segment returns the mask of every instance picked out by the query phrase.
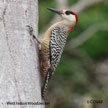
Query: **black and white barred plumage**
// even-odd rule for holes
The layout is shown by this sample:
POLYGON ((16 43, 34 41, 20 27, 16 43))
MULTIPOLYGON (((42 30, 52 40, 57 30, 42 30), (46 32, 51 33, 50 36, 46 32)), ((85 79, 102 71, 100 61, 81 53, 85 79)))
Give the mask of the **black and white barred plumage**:
POLYGON ((61 56, 66 42, 67 36, 67 34, 64 28, 55 27, 51 33, 50 49, 50 60, 52 73, 53 75, 53 73, 57 67, 59 62, 60 62, 61 56))
POLYGON ((66 43, 67 36, 67 32, 64 28, 56 27, 51 31, 50 37, 50 41, 49 45, 50 51, 50 68, 46 74, 45 80, 44 83, 42 90, 42 96, 44 97, 45 90, 47 89, 47 86, 50 78, 55 71, 60 61, 63 50, 66 43))

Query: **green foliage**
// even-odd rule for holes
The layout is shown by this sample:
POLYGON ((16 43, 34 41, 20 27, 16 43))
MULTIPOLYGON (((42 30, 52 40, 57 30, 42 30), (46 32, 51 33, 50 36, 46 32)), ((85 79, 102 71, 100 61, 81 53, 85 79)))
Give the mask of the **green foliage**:
POLYGON ((99 32, 95 34, 87 41, 80 47, 84 49, 88 52, 89 55, 95 59, 99 59, 101 56, 104 57, 108 54, 108 46, 107 48, 108 44, 108 32, 104 32, 106 31, 102 32, 99 32))
POLYGON ((71 6, 79 1, 80 0, 68 0, 69 4, 69 6, 71 6))
MULTIPOLYGON (((69 40, 78 36, 81 32, 85 31, 88 27, 94 24, 102 24, 106 22, 108 22, 108 13, 107 15, 108 9, 108 5, 103 3, 104 4, 101 4, 92 8, 87 10, 86 12, 79 15, 79 21, 77 26, 73 32, 74 33, 71 33, 68 39, 69 40)), ((107 49, 108 43, 108 31, 99 31, 95 34, 87 41, 82 45, 83 46, 78 47, 86 51, 87 51, 88 54, 95 59, 99 58, 100 57, 105 55, 106 56, 108 52, 108 47, 107 49)))
MULTIPOLYGON (((90 94, 94 96, 95 97, 100 98, 99 95, 102 97, 104 97, 106 93, 102 90, 97 91, 97 89, 89 91, 89 86, 94 84, 95 80, 94 75, 93 75, 86 69, 84 65, 85 65, 84 60, 73 56, 71 57, 66 53, 64 53, 62 57, 61 61, 56 71, 54 76, 56 79, 60 77, 65 78, 65 80, 62 80, 61 83, 58 83, 57 81, 58 87, 63 85, 64 95, 67 94, 67 88, 70 90, 70 92, 69 90, 70 95, 76 93, 80 95, 90 94), (63 83, 64 85, 63 81, 64 81, 67 83, 67 87, 66 84, 64 87, 63 83)), ((78 23, 75 29, 68 37, 68 41, 77 37, 78 36, 92 25, 97 24, 102 24, 106 22, 108 22, 108 4, 106 3, 102 3, 90 8, 88 8, 85 12, 81 13, 78 15, 79 17, 78 23)), ((107 57, 108 57, 108 31, 105 31, 99 30, 85 42, 80 46, 79 46, 75 49, 80 50, 81 50, 87 53, 88 57, 92 58, 93 61, 96 62, 101 59, 107 57)), ((56 8, 56 4, 55 0, 40 0, 39 3, 39 31, 40 33, 42 29, 46 27, 46 26, 54 16, 54 14, 53 14, 46 9, 48 7, 56 8)), ((59 102, 56 107, 57 108, 66 108, 67 106, 66 102, 62 101, 60 105, 59 102), (63 103, 65 104, 62 104, 63 103)), ((69 0, 69 2, 70 6, 75 3, 79 1, 80 0, 69 0)), ((66 98, 67 100, 67 95, 66 98)), ((55 80, 54 82, 56 82, 55 80)))
MULTIPOLYGON (((106 22, 108 22, 108 13, 107 15, 108 9, 108 5, 104 3, 102 3, 89 9, 85 11, 85 12, 78 15, 79 16, 79 20, 77 25, 74 31, 72 31, 72 32, 68 38, 68 40, 70 40, 77 37, 78 35, 84 31, 90 26, 94 24, 98 24, 106 22)), ((88 54, 89 55, 95 60, 95 59, 99 59, 100 57, 108 54, 108 47, 107 49, 108 43, 108 32, 106 31, 99 31, 95 34, 87 41, 82 45, 78 47, 78 49, 82 49, 86 51, 88 54)), ((49 22, 54 16, 54 14, 53 14, 47 10, 47 7, 51 7, 56 8, 56 4, 55 0, 50 0, 52 1, 46 0, 40 0, 39 3, 39 29, 40 33, 41 31, 49 22)), ((71 59, 67 54, 64 54, 58 67, 56 72, 58 76, 59 75, 71 75, 74 71, 74 66, 77 65, 77 68, 81 68, 78 70, 80 71, 82 70, 82 66, 78 66, 78 64, 79 62, 76 63, 75 60, 71 59)), ((69 4, 72 4, 78 1, 74 0, 69 0, 69 4)), ((85 78, 81 78, 79 79, 83 79, 85 78)))
POLYGON ((43 28, 44 26, 45 28, 45 24, 46 26, 49 22, 51 18, 52 19, 54 15, 55 14, 51 14, 51 12, 46 8, 51 7, 56 8, 56 4, 54 0, 49 1, 47 0, 41 0, 39 3, 39 30, 40 32, 43 28))

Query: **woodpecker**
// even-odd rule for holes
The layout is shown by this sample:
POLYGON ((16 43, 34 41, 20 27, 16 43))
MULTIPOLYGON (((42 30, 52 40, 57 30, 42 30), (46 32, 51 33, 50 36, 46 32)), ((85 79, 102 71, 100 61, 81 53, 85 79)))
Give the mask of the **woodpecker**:
POLYGON ((47 8, 51 11, 58 14, 59 16, 60 14, 61 19, 62 20, 52 25, 46 32, 42 38, 43 39, 39 39, 33 35, 33 36, 38 42, 41 46, 40 55, 40 64, 41 70, 43 73, 43 74, 45 77, 44 83, 42 87, 42 97, 46 96, 45 95, 45 92, 47 88, 48 83, 51 77, 55 71, 60 61, 61 56, 66 43, 67 38, 69 34, 75 27, 78 21, 78 17, 76 13, 70 10, 60 10, 51 8, 47 8))

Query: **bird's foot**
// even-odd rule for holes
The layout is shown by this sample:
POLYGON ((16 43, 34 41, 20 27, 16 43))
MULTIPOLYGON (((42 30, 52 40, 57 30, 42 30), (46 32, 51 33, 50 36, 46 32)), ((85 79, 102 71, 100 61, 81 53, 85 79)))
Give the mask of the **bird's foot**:
POLYGON ((29 33, 33 38, 34 39, 40 44, 41 44, 40 40, 35 36, 33 32, 33 28, 31 26, 27 25, 26 28, 27 26, 28 30, 29 33))
POLYGON ((33 36, 34 39, 35 35, 33 33, 33 28, 31 26, 27 25, 26 27, 28 28, 28 31, 31 36, 33 36))

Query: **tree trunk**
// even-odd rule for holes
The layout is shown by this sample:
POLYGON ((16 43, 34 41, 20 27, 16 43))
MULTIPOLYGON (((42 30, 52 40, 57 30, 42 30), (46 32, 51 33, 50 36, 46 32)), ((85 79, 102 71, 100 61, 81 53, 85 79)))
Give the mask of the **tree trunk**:
POLYGON ((36 43, 36 48, 34 42, 32 38, 28 33, 26 25, 31 25, 34 29, 34 33, 37 37, 38 33, 38 0, 0 0, 0 108, 44 108, 44 105, 36 105, 38 101, 39 102, 43 102, 41 98, 41 87, 40 80, 38 54, 38 48, 36 43), (26 104, 24 105, 17 105, 19 104, 26 104), (27 102, 32 102, 28 104, 27 102), (8 106, 7 104, 8 101, 8 106))

